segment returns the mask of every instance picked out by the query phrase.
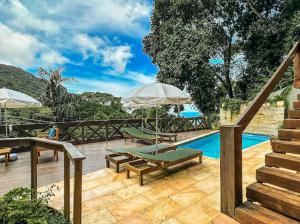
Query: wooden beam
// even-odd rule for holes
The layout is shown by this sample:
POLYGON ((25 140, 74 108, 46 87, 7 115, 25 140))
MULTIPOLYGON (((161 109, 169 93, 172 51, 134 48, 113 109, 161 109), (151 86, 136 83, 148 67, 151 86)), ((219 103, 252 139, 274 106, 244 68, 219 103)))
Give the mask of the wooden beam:
POLYGON ((36 198, 37 184, 37 160, 38 160, 37 156, 37 152, 36 148, 33 144, 29 147, 31 147, 31 178, 31 188, 33 191, 32 198, 36 198))
POLYGON ((77 160, 76 162, 75 160, 74 175, 74 193, 73 216, 73 223, 76 224, 81 224, 82 204, 82 162, 81 160, 77 160))
POLYGON ((221 136, 221 150, 220 163, 221 185, 221 211, 230 217, 234 217, 235 213, 235 208, 242 203, 242 126, 232 125, 226 126, 221 126, 220 132, 221 136))
POLYGON ((68 157, 68 155, 66 151, 64 151, 64 213, 68 218, 70 214, 70 161, 68 157))
POLYGON ((298 52, 299 45, 298 41, 294 46, 289 53, 287 57, 281 64, 258 94, 255 98, 240 117, 236 123, 236 125, 240 125, 242 126, 244 130, 253 118, 258 111, 269 96, 284 74, 294 58, 299 51, 298 52))
POLYGON ((294 68, 294 87, 296 88, 298 87, 299 89, 299 85, 298 85, 300 82, 300 52, 298 48, 298 52, 295 56, 293 60, 294 68))

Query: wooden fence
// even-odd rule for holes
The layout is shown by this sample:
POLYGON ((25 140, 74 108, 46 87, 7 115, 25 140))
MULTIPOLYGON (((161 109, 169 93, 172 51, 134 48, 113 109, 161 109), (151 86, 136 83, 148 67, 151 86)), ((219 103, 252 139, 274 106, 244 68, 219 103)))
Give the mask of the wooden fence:
POLYGON ((82 164, 85 158, 72 144, 68 143, 39 138, 14 138, 12 139, 0 139, 0 147, 11 147, 22 146, 30 148, 31 156, 31 187, 34 191, 32 195, 33 198, 36 197, 38 173, 37 170, 37 148, 40 147, 58 151, 63 152, 64 156, 64 214, 69 217, 70 215, 71 200, 70 187, 70 163, 74 164, 74 182, 73 205, 73 224, 80 224, 82 215, 82 164))
MULTIPOLYGON (((121 129, 124 127, 135 127, 137 128, 142 127, 142 123, 148 129, 155 130, 155 119, 115 119, 113 120, 80 121, 48 123, 36 123, 28 124, 12 125, 8 128, 10 137, 32 137, 36 136, 37 132, 46 130, 53 126, 57 126, 60 130, 60 140, 70 142, 74 144, 79 144, 124 138, 121 129)), ((174 133, 180 132, 200 130, 209 128, 205 118, 161 118, 159 121, 159 130, 162 132, 169 132, 174 133)), ((0 125, 0 135, 5 135, 5 125, 0 125)))

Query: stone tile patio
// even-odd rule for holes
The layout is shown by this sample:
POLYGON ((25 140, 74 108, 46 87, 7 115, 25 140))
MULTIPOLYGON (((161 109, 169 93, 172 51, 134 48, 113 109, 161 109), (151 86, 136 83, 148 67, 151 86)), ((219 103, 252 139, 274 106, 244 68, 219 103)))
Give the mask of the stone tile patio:
MULTIPOLYGON (((103 224, 124 223, 128 224, 145 223, 181 224, 198 223, 204 224, 209 223, 220 213, 220 185, 219 181, 220 175, 220 169, 219 159, 215 159, 204 157, 203 164, 198 164, 197 159, 174 167, 145 176, 145 186, 138 185, 136 176, 132 175, 131 179, 126 179, 124 172, 116 174, 113 169, 103 169, 85 174, 83 178, 83 223, 103 224)), ((255 169, 264 164, 264 154, 271 151, 269 142, 265 142, 248 149, 243 152, 243 184, 244 188, 249 184, 255 181, 255 169)), ((60 189, 52 201, 52 205, 58 208, 62 208, 63 202, 63 182, 57 182, 56 184, 60 189)), ((44 190, 48 187, 43 187, 39 190, 44 190)))

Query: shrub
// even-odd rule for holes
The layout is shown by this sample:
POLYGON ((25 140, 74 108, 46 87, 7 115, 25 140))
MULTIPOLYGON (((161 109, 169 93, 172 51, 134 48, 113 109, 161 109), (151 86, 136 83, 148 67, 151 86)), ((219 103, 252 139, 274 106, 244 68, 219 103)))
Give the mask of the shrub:
POLYGON ((49 191, 41 193, 37 193, 37 199, 31 199, 31 195, 34 193, 31 189, 25 188, 16 188, 7 193, 2 197, 0 199, 0 223, 3 224, 69 224, 71 223, 69 219, 65 217, 63 213, 49 206, 48 203, 50 199, 54 195, 52 192, 52 187, 49 191))
POLYGON ((220 126, 220 117, 218 113, 211 113, 207 115, 206 114, 207 120, 207 122, 210 128, 214 130, 218 130, 220 126))

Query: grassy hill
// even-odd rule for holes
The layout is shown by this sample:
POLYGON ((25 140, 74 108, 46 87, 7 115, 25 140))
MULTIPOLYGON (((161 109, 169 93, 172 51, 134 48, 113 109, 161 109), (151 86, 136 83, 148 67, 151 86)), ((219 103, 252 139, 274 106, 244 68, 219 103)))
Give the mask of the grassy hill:
POLYGON ((38 99, 41 94, 44 90, 44 85, 33 75, 19 68, 12 66, 1 64, 0 65, 0 88, 6 87, 7 88, 21 92, 29 95, 37 99, 38 99))

